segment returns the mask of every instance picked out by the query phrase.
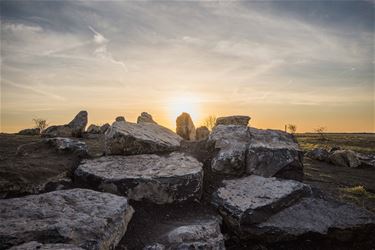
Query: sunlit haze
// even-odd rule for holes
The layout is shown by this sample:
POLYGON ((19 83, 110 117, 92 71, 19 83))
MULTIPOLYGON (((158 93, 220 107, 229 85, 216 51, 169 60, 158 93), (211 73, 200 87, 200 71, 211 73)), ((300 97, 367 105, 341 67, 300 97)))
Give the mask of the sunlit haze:
POLYGON ((144 111, 150 113, 158 123, 174 129, 176 117, 182 112, 190 113, 196 126, 202 125, 206 116, 247 115, 251 116, 250 124, 255 127, 282 129, 286 123, 297 124, 297 132, 313 131, 315 127, 325 126, 329 132, 375 132, 374 53, 374 1, 229 1, 203 1, 112 1, 108 2, 78 1, 1 1, 1 132, 13 132, 33 126, 32 118, 46 118, 50 124, 67 124, 81 109, 89 112, 89 124, 101 124, 113 122, 116 116, 124 116, 126 120, 135 122, 138 115, 144 111))

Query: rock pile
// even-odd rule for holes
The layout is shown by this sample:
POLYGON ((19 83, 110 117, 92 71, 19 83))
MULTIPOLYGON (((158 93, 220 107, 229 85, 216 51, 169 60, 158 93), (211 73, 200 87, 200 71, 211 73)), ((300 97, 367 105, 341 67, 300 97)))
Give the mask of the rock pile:
POLYGON ((44 137, 81 137, 85 130, 88 120, 88 115, 87 111, 80 111, 74 118, 71 122, 65 125, 61 125, 51 126, 44 130, 41 135, 44 137))
MULTIPOLYGON (((324 198, 309 186, 299 181, 303 179, 303 155, 293 135, 277 130, 264 130, 248 127, 249 116, 234 116, 218 118, 212 133, 204 126, 196 130, 189 114, 184 113, 176 119, 177 133, 155 123, 149 113, 143 112, 136 123, 126 122, 123 117, 118 117, 112 125, 106 124, 101 127, 90 124, 87 132, 93 134, 93 138, 104 138, 104 148, 106 155, 88 155, 86 144, 77 140, 57 136, 81 136, 87 123, 87 112, 83 111, 76 116, 73 121, 66 125, 50 127, 43 135, 49 137, 18 147, 16 160, 0 161, 0 196, 0 211, 0 249, 92 249, 97 250, 116 249, 225 249, 225 242, 232 250, 237 248, 231 245, 235 240, 242 246, 260 244, 260 249, 275 248, 329 248, 333 246, 365 249, 374 246, 375 215, 361 208, 324 198), (221 231, 222 225, 225 230, 225 238, 221 231)), ((359 163, 351 153, 340 149, 330 152, 318 149, 308 154, 311 158, 326 160, 350 167, 356 167, 359 163)))

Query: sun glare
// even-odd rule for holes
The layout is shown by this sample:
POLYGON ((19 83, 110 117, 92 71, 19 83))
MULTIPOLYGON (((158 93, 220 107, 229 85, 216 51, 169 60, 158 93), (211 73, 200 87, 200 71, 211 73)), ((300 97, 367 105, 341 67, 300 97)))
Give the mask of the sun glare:
POLYGON ((168 112, 171 119, 175 120, 182 112, 186 112, 189 113, 192 118, 193 121, 197 121, 197 118, 198 120, 200 115, 199 106, 199 99, 198 97, 190 96, 182 96, 184 97, 179 97, 171 99, 169 102, 168 107, 169 111, 168 112))

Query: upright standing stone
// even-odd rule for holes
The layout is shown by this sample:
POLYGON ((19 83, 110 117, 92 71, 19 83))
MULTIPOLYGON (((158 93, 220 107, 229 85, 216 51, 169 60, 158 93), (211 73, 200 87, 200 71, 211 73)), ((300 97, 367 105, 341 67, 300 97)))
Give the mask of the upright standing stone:
POLYGON ((75 137, 81 137, 85 130, 88 120, 88 115, 87 111, 80 111, 75 117, 68 125, 72 130, 72 136, 75 137))
POLYGON ((177 117, 176 122, 176 133, 186 140, 195 140, 196 133, 194 124, 189 114, 184 112, 179 116, 177 117))

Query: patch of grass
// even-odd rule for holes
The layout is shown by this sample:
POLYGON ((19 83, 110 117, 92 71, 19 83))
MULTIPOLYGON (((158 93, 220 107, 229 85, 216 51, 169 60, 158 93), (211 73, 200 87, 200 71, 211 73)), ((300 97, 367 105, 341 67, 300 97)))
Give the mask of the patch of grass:
POLYGON ((359 186, 350 187, 346 188, 341 188, 341 191, 349 195, 358 196, 356 197, 361 197, 369 199, 375 199, 375 194, 373 194, 367 191, 364 186, 359 185, 359 186))

